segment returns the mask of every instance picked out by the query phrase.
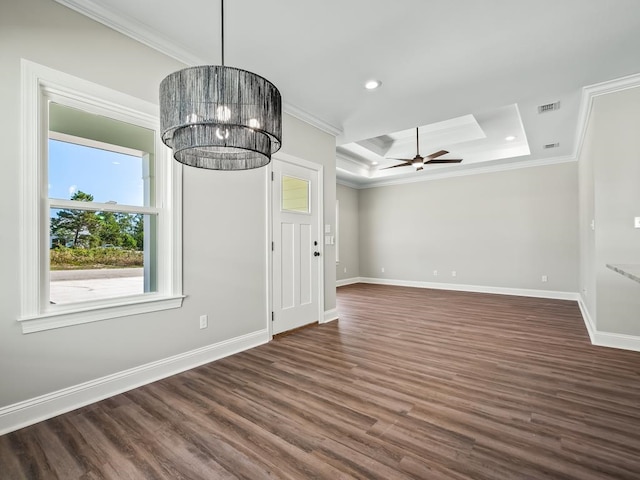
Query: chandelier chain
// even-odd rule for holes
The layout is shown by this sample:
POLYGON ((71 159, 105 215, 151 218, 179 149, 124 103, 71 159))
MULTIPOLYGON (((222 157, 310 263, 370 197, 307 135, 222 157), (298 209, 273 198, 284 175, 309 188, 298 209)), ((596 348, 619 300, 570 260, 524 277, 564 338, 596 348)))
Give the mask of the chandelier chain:
POLYGON ((224 49, 224 0, 220 0, 221 2, 221 65, 223 66, 225 65, 224 54, 225 54, 224 49))

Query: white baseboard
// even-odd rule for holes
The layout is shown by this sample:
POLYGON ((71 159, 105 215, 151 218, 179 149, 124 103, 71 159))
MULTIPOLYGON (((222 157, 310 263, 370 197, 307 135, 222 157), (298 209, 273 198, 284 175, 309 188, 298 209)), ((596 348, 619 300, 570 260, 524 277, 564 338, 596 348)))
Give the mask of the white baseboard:
POLYGON ((359 282, 363 283, 424 288, 458 291, 496 294, 543 298, 578 301, 578 293, 574 292, 553 291, 545 290, 513 288, 486 286, 445 283, 400 280, 364 277, 359 277, 359 282))
POLYGON ((578 300, 578 305, 580 309, 582 317, 590 339, 591 343, 595 345, 596 343, 595 338, 597 331, 594 323, 590 315, 585 301, 582 295, 579 295, 578 300))
POLYGON ((606 347, 622 349, 636 351, 640 352, 640 336, 596 331, 594 341, 591 342, 595 345, 606 347))
POLYGON ((327 323, 336 320, 338 320, 338 313, 336 308, 330 310, 328 310, 324 312, 324 318, 322 323, 327 323))
POLYGON ((336 285, 338 287, 349 285, 351 284, 360 283, 361 281, 360 277, 353 277, 347 279, 337 280, 336 285))
POLYGON ((113 374, 8 406, 0 408, 0 435, 22 428, 138 387, 225 357, 257 346, 269 342, 269 331, 265 329, 170 357, 113 374))
MULTIPOLYGON (((5 434, 144 385, 251 348, 267 343, 270 339, 268 330, 265 329, 140 366, 4 407, 0 409, 0 435, 5 434)), ((592 344, 599 346, 640 351, 640 337, 636 336, 597 331, 583 298, 578 293, 451 284, 357 277, 349 279, 350 283, 365 283, 488 293, 570 300, 577 300, 592 344)), ((323 324, 338 319, 337 309, 324 311, 323 324)))
POLYGON ((363 277, 358 277, 358 283, 364 283, 422 288, 442 289, 447 290, 509 295, 577 301, 592 345, 636 351, 640 351, 640 336, 598 331, 595 323, 590 315, 585 302, 581 295, 576 292, 569 292, 499 287, 423 282, 363 277))
POLYGON ((592 345, 614 348, 636 351, 640 351, 640 336, 607 332, 597 330, 596 325, 591 316, 583 297, 580 295, 578 302, 585 325, 588 331, 592 345))

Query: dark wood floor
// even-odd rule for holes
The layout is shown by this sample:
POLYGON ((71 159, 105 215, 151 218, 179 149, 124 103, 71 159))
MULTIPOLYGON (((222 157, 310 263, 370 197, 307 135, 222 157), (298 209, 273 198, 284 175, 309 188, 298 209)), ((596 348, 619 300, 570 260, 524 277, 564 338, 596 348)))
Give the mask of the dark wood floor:
POLYGON ((300 331, 257 348, 155 383, 4 436, 0 438, 0 479, 95 479, 108 478, 211 479, 343 479, 566 479, 591 480, 640 478, 640 353, 591 346, 575 302, 371 285, 353 285, 338 289, 339 322, 300 331))

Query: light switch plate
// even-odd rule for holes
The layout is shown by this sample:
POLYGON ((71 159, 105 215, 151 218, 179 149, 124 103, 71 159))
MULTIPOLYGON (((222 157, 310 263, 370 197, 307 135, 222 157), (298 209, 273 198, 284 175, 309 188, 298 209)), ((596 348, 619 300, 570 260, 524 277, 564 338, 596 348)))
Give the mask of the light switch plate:
POLYGON ((325 224, 325 233, 331 233, 331 225, 329 224, 325 224))
POLYGON ((640 217, 635 217, 634 222, 634 227, 636 228, 640 228, 640 217))

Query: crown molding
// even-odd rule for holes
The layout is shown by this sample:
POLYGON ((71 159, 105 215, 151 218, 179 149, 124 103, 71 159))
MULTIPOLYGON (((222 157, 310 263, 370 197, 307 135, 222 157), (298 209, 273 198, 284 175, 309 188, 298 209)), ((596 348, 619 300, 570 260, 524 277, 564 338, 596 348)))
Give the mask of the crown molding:
POLYGON ((337 137, 343 133, 342 129, 323 120, 291 104, 284 102, 283 107, 284 112, 298 119, 310 124, 323 131, 329 134, 337 137))
POLYGON ((355 189, 363 189, 362 185, 356 184, 358 183, 349 182, 348 180, 336 178, 336 183, 340 185, 355 189))
POLYGON ((348 175, 354 175, 356 184, 361 179, 367 179, 371 169, 367 166, 336 151, 336 176, 338 172, 347 174, 348 175))
POLYGON ((369 165, 339 151, 336 151, 336 159, 347 163, 357 168, 366 170, 370 170, 369 165))
POLYGON ((491 173, 514 170, 518 169, 553 165, 572 162, 577 159, 573 156, 560 156, 543 159, 536 159, 491 165, 483 166, 461 170, 457 170, 440 173, 413 176, 408 178, 396 179, 385 178, 384 180, 367 182, 354 188, 363 189, 405 184, 421 182, 473 175, 491 173))
POLYGON ((191 65, 206 64, 206 62, 189 52, 184 46, 178 45, 150 30, 148 26, 143 23, 133 20, 113 11, 107 9, 94 0, 55 0, 56 2, 73 10, 125 35, 187 65, 191 65))
POLYGON ((582 92, 575 142, 574 155, 576 159, 580 158, 581 153, 592 108, 594 98, 598 96, 616 92, 640 86, 640 73, 639 73, 583 87, 582 92))
MULTIPOLYGON (((56 2, 73 10, 102 24, 131 38, 155 50, 179 61, 187 66, 202 65, 211 63, 192 53, 186 47, 173 42, 151 30, 148 25, 128 18, 121 14, 107 9, 94 0, 55 0, 56 2)), ((288 114, 334 136, 342 135, 342 129, 331 124, 295 106, 284 102, 283 111, 288 114)))

